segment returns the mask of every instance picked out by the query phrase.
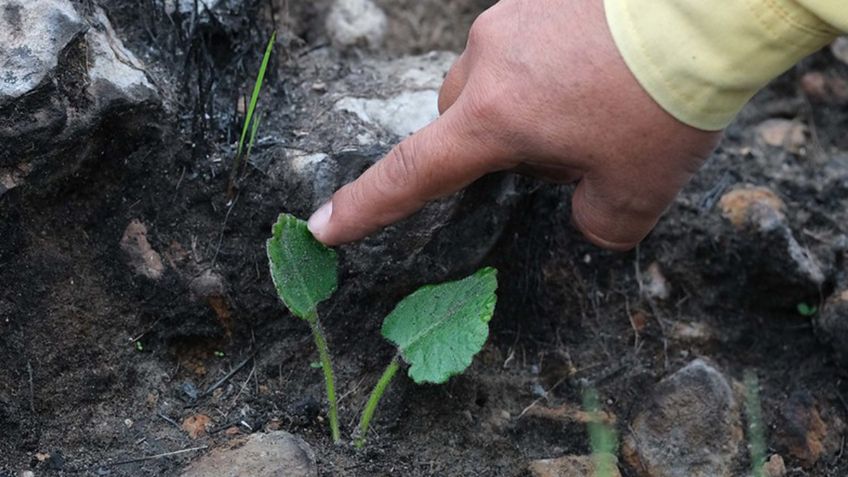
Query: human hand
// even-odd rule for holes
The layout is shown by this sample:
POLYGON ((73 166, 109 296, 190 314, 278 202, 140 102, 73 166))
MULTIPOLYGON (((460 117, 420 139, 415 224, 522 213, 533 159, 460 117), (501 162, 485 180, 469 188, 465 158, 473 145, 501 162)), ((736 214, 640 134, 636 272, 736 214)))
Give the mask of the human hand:
POLYGON ((474 21, 466 48, 446 77, 439 96, 440 118, 405 140, 353 182, 343 187, 309 219, 310 230, 325 244, 334 245, 357 240, 422 208, 427 202, 457 191, 489 172, 512 170, 559 182, 578 182, 572 198, 572 219, 577 228, 593 243, 616 251, 632 248, 649 233, 662 213, 716 145, 719 134, 689 127, 668 114, 643 90, 618 53, 605 19, 602 0, 502 0, 474 21))

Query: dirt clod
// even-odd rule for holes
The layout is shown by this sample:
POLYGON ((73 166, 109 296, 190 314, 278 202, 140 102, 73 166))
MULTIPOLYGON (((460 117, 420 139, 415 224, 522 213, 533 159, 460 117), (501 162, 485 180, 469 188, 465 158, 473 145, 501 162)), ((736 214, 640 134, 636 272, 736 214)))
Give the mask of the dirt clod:
POLYGON ((212 423, 211 418, 202 414, 198 414, 189 416, 184 419, 181 426, 184 431, 193 439, 198 439, 206 435, 208 429, 212 423))
MULTIPOLYGON (((596 467, 592 456, 586 456, 568 455, 563 457, 548 459, 541 459, 533 461, 529 464, 529 469, 533 477, 586 477, 596 475, 596 467)), ((620 473, 617 467, 609 474, 605 474, 605 477, 620 477, 620 473)), ((612 461, 617 461, 614 456, 612 461)))
POLYGON ((126 253, 129 265, 135 272, 152 280, 158 280, 162 275, 165 269, 160 255, 151 245, 147 237, 148 231, 147 227, 139 219, 133 219, 126 228, 120 243, 122 250, 126 253))

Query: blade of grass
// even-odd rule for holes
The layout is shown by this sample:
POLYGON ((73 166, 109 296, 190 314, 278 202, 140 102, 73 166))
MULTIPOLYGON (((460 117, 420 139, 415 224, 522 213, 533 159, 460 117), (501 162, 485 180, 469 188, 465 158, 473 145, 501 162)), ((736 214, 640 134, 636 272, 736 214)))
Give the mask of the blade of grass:
POLYGON ((259 127, 258 121, 252 121, 256 108, 259 96, 270 59, 274 44, 276 40, 276 31, 274 31, 268 41, 254 86, 248 106, 236 154, 228 183, 227 194, 231 199, 234 194, 234 187, 242 162, 245 143, 249 128, 251 131, 250 141, 248 145, 247 155, 249 155, 259 127))
POLYGON ((273 32, 267 44, 259 72, 256 79, 252 93, 239 142, 237 157, 240 157, 243 150, 244 144, 248 131, 256 106, 261 89, 263 84, 264 78, 276 38, 276 32, 273 32))
POLYGON ((262 114, 257 114, 252 126, 250 139, 249 139, 246 153, 244 157, 250 157, 250 156, 262 118, 262 114))
POLYGON ((746 370, 744 374, 745 396, 745 411, 747 419, 747 429, 748 445, 752 467, 751 472, 752 477, 764 477, 763 466, 766 460, 766 448, 763 417, 759 392, 759 383, 757 375, 752 370, 746 370))

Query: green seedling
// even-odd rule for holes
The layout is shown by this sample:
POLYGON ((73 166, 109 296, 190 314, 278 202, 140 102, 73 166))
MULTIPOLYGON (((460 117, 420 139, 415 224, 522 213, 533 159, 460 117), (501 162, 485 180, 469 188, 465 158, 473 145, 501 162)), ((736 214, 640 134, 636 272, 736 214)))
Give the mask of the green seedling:
POLYGON ((134 346, 135 344, 135 348, 138 352, 142 352, 145 350, 141 341, 135 341, 134 346))
POLYGON ((327 397, 329 404, 329 417, 332 439, 337 443, 340 438, 334 375, 328 345, 318 317, 317 305, 332 295, 337 287, 337 257, 335 252, 318 242, 308 230, 306 222, 287 214, 281 214, 272 230, 272 236, 266 244, 272 279, 279 297, 291 313, 307 322, 310 327, 318 351, 325 380, 327 397))
POLYGON ((248 158, 253 147, 261 119, 261 115, 254 116, 267 69, 276 39, 276 32, 273 32, 267 44, 257 77, 252 92, 246 113, 245 119, 239 141, 236 155, 234 161, 233 167, 231 171, 228 186, 228 194, 232 197, 233 192, 242 162, 248 158), (251 133, 248 139, 248 132, 251 133))
POLYGON ((583 407, 590 417, 587 425, 595 472, 594 477, 610 477, 615 475, 617 463, 616 455, 618 446, 618 440, 615 430, 605 423, 604 416, 600 409, 598 394, 594 388, 585 388, 583 395, 583 407))
POLYGON ((384 321, 381 332, 383 336, 397 347, 398 352, 392 359, 372 392, 361 417, 356 444, 357 448, 363 448, 371 421, 378 405, 389 384, 399 369, 402 360, 409 364, 408 375, 416 384, 430 383, 439 384, 465 371, 488 339, 488 324, 495 310, 497 281, 495 268, 485 268, 462 280, 436 285, 428 285, 419 289, 400 302, 384 321))
POLYGON ((800 315, 805 317, 809 317, 814 315, 817 311, 817 307, 803 302, 797 305, 797 310, 800 315))
POLYGON ((749 453, 752 467, 752 477, 764 477, 763 467, 766 460, 766 447, 760 397, 759 396, 759 384, 758 379, 755 373, 751 371, 746 371, 744 375, 745 393, 745 412, 747 420, 747 431, 749 453))
MULTIPOLYGON (((361 417, 356 445, 361 448, 364 444, 369 426, 381 398, 404 361, 409 364, 408 375, 414 382, 439 384, 466 370, 487 340, 489 323, 496 305, 497 271, 492 268, 485 268, 464 279, 437 285, 424 286, 402 300, 383 322, 382 335, 397 347, 397 351, 372 392, 361 417)), ((318 242, 308 230, 306 222, 287 214, 281 214, 272 230, 272 236, 267 242, 267 251, 272 278, 278 295, 291 313, 309 323, 318 352, 325 380, 331 431, 334 442, 340 441, 335 384, 330 352, 318 317, 317 306, 333 294, 337 287, 337 257, 335 252, 318 242)))
POLYGON ((218 358, 222 358, 225 357, 225 353, 221 351, 214 351, 214 356, 218 358))

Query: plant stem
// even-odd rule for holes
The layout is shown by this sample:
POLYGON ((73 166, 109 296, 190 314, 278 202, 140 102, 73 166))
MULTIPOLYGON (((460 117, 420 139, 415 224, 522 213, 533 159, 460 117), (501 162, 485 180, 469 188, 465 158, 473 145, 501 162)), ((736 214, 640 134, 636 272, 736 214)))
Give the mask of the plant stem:
POLYGON ((355 445, 357 449, 361 449, 364 445, 371 420, 382 396, 399 368, 399 362, 398 355, 395 355, 377 383, 371 394, 361 417, 359 428, 359 433, 355 445))
POLYGON ((331 359, 327 343, 322 328, 318 319, 317 312, 308 319, 315 343, 318 349, 325 381, 327 397, 329 402, 329 416, 332 438, 334 443, 340 442, 340 435, 334 379, 334 376, 331 359))

